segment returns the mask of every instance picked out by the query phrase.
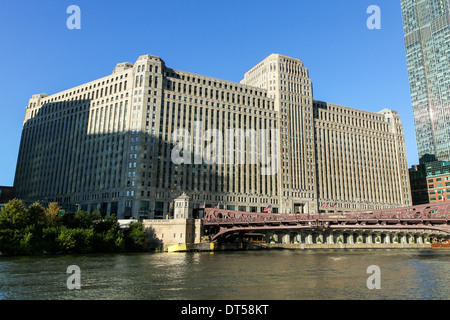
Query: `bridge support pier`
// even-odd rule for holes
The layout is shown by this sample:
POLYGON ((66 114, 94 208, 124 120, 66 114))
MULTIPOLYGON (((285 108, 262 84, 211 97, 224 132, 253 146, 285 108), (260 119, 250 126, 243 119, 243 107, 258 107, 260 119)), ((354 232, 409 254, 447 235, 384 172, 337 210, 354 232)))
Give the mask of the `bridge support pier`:
POLYGON ((345 236, 344 234, 344 238, 345 240, 343 241, 347 244, 354 244, 354 239, 353 234, 348 234, 345 236))
POLYGON ((333 233, 329 233, 331 234, 327 234, 326 237, 326 243, 329 244, 334 244, 334 237, 333 233))
POLYGON ((382 229, 372 230, 368 229, 350 230, 352 229, 330 230, 272 230, 267 232, 265 239, 268 244, 273 244, 276 246, 290 248, 308 248, 308 246, 315 248, 325 247, 332 248, 336 247, 345 248, 361 248, 366 246, 370 248, 380 248, 384 245, 389 245, 385 247, 404 247, 430 244, 430 240, 435 238, 440 239, 447 236, 443 233, 442 234, 424 231, 395 229, 393 230, 382 229))
POLYGON ((407 244, 408 242, 408 238, 406 234, 403 234, 401 237, 401 243, 403 244, 407 244))
POLYGON ((422 234, 418 234, 417 236, 416 234, 416 243, 420 244, 424 244, 424 239, 422 234))
POLYGON ((313 237, 311 233, 307 233, 305 236, 305 244, 312 244, 313 242, 313 237))

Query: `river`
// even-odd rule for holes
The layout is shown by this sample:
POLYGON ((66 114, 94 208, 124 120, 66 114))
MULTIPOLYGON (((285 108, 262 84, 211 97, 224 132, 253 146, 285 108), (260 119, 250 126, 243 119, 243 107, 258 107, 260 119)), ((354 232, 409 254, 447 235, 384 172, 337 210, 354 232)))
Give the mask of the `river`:
POLYGON ((112 300, 305 300, 402 300, 406 299, 435 300, 450 300, 450 250, 375 250, 340 250, 270 251, 199 253, 118 254, 14 257, 0 257, 0 300, 71 300, 75 299, 112 300), (67 268, 74 264, 80 268, 80 290, 69 290, 66 283, 71 274, 67 273, 67 268), (379 266, 379 277, 380 289, 368 290, 367 281, 372 274, 368 272, 368 266, 379 266))

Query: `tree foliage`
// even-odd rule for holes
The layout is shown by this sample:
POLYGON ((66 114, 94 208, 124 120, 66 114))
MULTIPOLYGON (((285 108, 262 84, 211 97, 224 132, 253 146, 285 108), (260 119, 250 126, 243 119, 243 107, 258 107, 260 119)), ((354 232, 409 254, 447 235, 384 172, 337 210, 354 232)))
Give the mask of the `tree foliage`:
POLYGON ((48 208, 44 208, 40 203, 36 202, 27 209, 20 200, 12 200, 0 211, 0 253, 8 255, 16 255, 42 253, 105 253, 146 251, 146 235, 142 223, 133 223, 128 229, 120 229, 116 215, 108 216, 103 218, 97 210, 91 214, 85 211, 67 212, 61 215, 61 209, 57 203, 50 203, 48 208))
POLYGON ((1 212, 0 217, 0 229, 5 230, 9 229, 10 230, 20 230, 24 229, 27 223, 25 213, 26 211, 25 207, 21 201, 14 199, 7 203, 1 212))

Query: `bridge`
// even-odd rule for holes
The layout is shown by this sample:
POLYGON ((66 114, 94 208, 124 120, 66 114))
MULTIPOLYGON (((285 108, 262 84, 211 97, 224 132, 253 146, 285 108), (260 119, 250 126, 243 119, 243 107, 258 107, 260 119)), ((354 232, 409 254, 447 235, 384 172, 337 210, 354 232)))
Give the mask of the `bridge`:
POLYGON ((339 242, 350 243, 362 242, 367 243, 424 243, 431 238, 449 239, 450 235, 450 202, 436 203, 409 207, 368 211, 324 214, 274 214, 241 212, 207 208, 202 222, 205 232, 212 241, 225 242, 251 234, 258 234, 262 236, 269 237, 276 242, 280 235, 285 238, 282 243, 335 243, 339 242))

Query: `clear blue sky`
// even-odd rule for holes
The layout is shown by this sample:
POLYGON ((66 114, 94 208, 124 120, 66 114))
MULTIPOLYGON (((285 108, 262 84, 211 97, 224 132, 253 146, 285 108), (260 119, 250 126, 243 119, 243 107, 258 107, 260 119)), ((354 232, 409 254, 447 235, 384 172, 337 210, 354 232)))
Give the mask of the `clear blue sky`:
POLYGON ((315 99, 375 112, 388 108, 398 111, 404 125, 409 165, 418 163, 403 36, 400 0, 327 0, 317 1, 295 0, 137 0, 120 1, 78 0, 29 0, 11 1, 2 0, 0 4, 0 137, 1 148, 0 165, 0 185, 12 185, 14 178, 25 108, 32 94, 58 92, 110 74, 117 63, 126 61, 134 63, 139 55, 150 54, 160 56, 169 67, 237 82, 241 80, 245 72, 271 53, 278 53, 301 59, 309 70, 313 83, 315 99), (369 30, 365 24, 370 15, 365 12, 370 5, 378 5, 381 9, 381 30, 369 30), (70 5, 78 5, 81 10, 81 30, 69 30, 65 24, 70 15, 65 12, 70 5))

